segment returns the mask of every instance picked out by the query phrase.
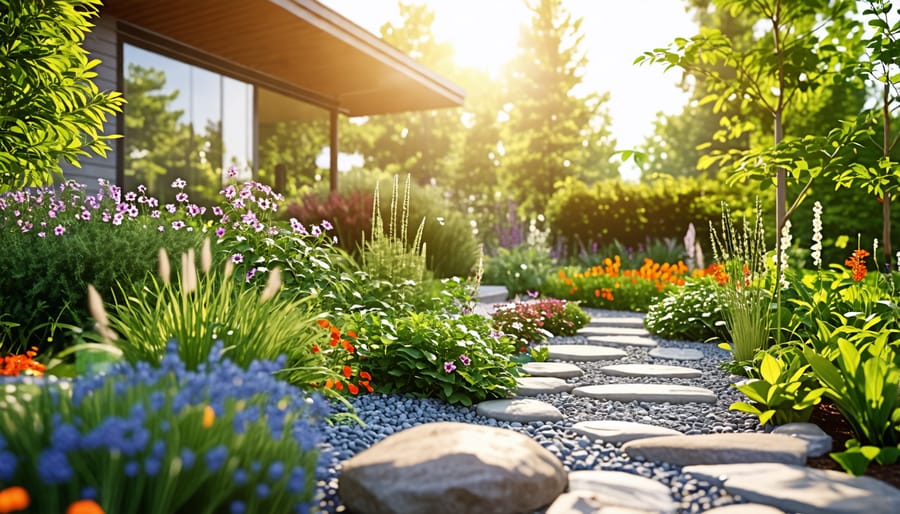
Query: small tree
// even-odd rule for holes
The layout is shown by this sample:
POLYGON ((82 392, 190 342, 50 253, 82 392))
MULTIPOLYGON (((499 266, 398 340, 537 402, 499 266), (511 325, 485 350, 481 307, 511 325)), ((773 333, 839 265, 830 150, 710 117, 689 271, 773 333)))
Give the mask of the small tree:
POLYGON ((100 92, 92 80, 97 74, 91 70, 99 64, 99 60, 90 60, 81 45, 92 24, 88 20, 99 13, 100 0, 0 0, 0 190, 45 184, 61 172, 60 161, 64 160, 74 166, 79 167, 78 158, 88 155, 87 149, 103 157, 109 149, 108 140, 119 136, 101 134, 107 115, 121 111, 125 99, 117 92, 100 92))

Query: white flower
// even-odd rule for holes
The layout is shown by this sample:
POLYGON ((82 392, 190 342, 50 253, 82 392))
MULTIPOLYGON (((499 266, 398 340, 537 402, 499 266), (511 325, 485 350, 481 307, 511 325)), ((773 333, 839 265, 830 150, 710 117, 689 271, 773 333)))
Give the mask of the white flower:
POLYGON ((878 245, 878 240, 876 237, 873 241, 873 256, 875 256, 877 255, 878 245))
POLYGON ((811 248, 811 255, 814 267, 821 268, 822 262, 821 258, 822 244, 822 221, 821 223, 822 206, 820 202, 816 201, 813 207, 813 232, 812 239, 814 242, 811 248))
POLYGON ((780 242, 781 258, 779 273, 779 278, 782 289, 787 289, 789 284, 786 278, 787 264, 787 253, 791 246, 792 236, 790 232, 791 226, 790 220, 786 220, 782 228, 781 238, 780 242))

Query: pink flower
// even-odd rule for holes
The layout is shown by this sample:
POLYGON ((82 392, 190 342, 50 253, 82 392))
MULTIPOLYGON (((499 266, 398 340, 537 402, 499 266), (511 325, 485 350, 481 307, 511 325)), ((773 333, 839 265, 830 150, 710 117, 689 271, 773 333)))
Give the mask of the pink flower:
POLYGON ((65 232, 65 228, 61 225, 57 225, 54 229, 54 233, 56 236, 60 236, 64 234, 65 232))
POLYGON ((451 373, 456 370, 456 366, 453 362, 449 361, 445 361, 443 368, 445 373, 451 373))
POLYGON ((471 360, 467 355, 463 354, 462 353, 459 357, 460 362, 464 365, 467 366, 471 364, 471 360))
POLYGON ((231 261, 235 264, 239 264, 243 262, 244 260, 244 256, 240 253, 236 253, 231 256, 231 261))

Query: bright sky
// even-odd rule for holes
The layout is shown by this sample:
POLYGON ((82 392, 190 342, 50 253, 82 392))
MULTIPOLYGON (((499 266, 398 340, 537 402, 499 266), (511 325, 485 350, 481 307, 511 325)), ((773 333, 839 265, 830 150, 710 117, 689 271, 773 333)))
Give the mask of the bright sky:
MULTIPOLYGON (((563 0, 564 7, 577 18, 583 18, 581 30, 584 36, 581 48, 589 61, 584 73, 585 89, 612 93, 607 107, 612 117, 612 129, 619 150, 636 148, 653 131, 653 122, 657 112, 676 113, 686 101, 686 96, 676 85, 681 75, 675 68, 664 74, 662 66, 633 65, 633 60, 643 52, 666 45, 676 37, 689 37, 696 34, 697 27, 685 11, 682 0, 563 0)), ((496 70, 514 55, 518 41, 519 27, 529 21, 529 13, 523 0, 405 0, 428 4, 435 13, 434 31, 438 39, 450 42, 454 46, 458 64, 496 70)), ((401 21, 397 0, 318 0, 378 36, 380 26, 389 21, 397 24, 401 21)), ((638 174, 630 164, 622 170, 625 177, 634 179, 638 174)))

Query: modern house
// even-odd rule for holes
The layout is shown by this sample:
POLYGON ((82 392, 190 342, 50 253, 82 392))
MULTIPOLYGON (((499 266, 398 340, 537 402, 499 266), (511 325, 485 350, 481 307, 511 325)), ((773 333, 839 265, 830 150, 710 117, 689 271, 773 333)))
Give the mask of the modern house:
POLYGON ((84 159, 82 169, 66 170, 67 176, 92 184, 99 176, 128 187, 142 182, 152 189, 162 189, 177 176, 217 189, 224 169, 234 165, 245 176, 262 171, 272 181, 276 170, 306 174, 323 148, 330 148, 330 180, 333 188, 337 184, 338 118, 460 106, 465 91, 315 0, 106 0, 96 25, 84 43, 92 57, 102 60, 95 81, 100 88, 122 91, 129 103, 106 132, 123 134, 108 159, 84 159))

